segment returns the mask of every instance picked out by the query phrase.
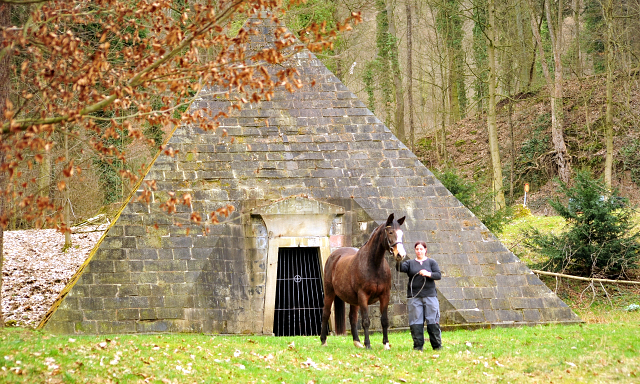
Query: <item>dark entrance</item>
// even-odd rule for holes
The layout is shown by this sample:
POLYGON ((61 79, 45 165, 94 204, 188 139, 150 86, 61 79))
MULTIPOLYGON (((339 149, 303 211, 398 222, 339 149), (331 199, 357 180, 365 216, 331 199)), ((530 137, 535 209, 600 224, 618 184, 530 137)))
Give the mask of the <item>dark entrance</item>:
POLYGON ((295 248, 279 248, 278 255, 277 283, 276 290, 274 325, 273 329, 276 336, 320 335, 321 329, 321 320, 324 296, 319 257, 319 248, 307 247, 297 247, 295 248))

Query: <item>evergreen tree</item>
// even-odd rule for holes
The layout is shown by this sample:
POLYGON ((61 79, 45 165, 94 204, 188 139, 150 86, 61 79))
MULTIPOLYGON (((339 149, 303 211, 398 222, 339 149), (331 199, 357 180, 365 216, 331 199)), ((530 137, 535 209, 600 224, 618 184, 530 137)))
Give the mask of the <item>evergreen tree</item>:
POLYGON ((635 224, 631 221, 634 210, 629 207, 627 199, 620 197, 616 189, 609 193, 603 181, 593 178, 589 172, 581 171, 576 174, 573 187, 561 182, 559 190, 561 196, 549 201, 550 206, 567 222, 567 230, 559 234, 543 234, 538 229, 530 228, 525 232, 525 246, 549 258, 538 267, 553 271, 591 277, 596 275, 610 277, 626 277, 630 270, 637 267, 640 256, 640 232, 634 230, 635 224))

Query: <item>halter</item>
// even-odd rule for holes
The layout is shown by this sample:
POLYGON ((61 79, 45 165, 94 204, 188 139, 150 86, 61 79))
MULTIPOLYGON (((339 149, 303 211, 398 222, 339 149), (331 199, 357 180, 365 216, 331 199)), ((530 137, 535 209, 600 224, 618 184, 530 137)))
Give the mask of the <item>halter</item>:
MULTIPOLYGON (((403 242, 399 241, 394 242, 396 243, 391 244, 391 243, 389 240, 388 235, 387 237, 385 233, 385 236, 389 247, 388 250, 393 257, 393 247, 397 245, 398 244, 403 244, 403 242)), ((386 228, 390 228, 393 226, 386 226, 386 228)))

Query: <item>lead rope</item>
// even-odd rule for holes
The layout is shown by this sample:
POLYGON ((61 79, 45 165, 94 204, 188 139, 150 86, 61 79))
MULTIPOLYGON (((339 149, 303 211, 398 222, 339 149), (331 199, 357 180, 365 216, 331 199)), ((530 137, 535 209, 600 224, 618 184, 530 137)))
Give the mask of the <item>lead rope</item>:
POLYGON ((395 262, 396 262, 396 279, 392 279, 393 281, 393 286, 395 290, 398 290, 398 288, 395 281, 399 279, 399 272, 397 266, 398 263, 400 263, 396 260, 395 259, 395 255, 393 254, 393 250, 390 242, 387 236, 388 250, 392 258, 394 258, 395 262))
MULTIPOLYGON (((410 287, 410 292, 412 296, 411 299, 416 298, 424 288, 424 287, 426 283, 426 277, 423 277, 423 283, 419 291, 414 295, 413 294, 412 284, 414 279, 419 273, 418 274, 414 274, 411 279, 409 287, 410 287)), ((399 279, 399 271, 396 267, 396 279, 393 280, 393 283, 394 289, 398 290, 398 288, 395 281, 399 279)), ((403 302, 400 298, 400 303, 405 304, 407 304, 403 302)), ((400 263, 396 261, 396 264, 400 263)))
MULTIPOLYGON (((396 259, 396 278, 391 280, 393 280, 393 285, 395 290, 401 292, 398 288, 396 282, 396 280, 399 280, 399 271, 397 266, 400 262, 399 263, 396 259)), ((403 302, 402 299, 399 298, 399 302, 406 305, 407 304, 403 302)), ((391 251, 392 257, 393 255, 391 251)))
POLYGON ((413 291, 412 286, 413 280, 419 273, 413 275, 410 284, 410 290, 412 297, 411 297, 412 299, 417 297, 420 293, 424 287, 426 283, 426 277, 423 276, 423 284, 419 291, 415 294, 417 295, 413 295, 413 291))

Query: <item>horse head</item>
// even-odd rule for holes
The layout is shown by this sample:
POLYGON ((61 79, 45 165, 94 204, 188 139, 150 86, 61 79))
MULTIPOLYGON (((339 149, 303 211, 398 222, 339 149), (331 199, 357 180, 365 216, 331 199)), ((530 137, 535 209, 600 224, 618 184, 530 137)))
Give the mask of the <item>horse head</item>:
POLYGON ((403 231, 399 228, 404 222, 405 218, 404 216, 398 220, 394 220, 394 215, 392 212, 389 216, 385 225, 385 232, 389 248, 390 253, 392 253, 396 260, 396 261, 400 261, 406 256, 406 252, 403 245, 403 231))

